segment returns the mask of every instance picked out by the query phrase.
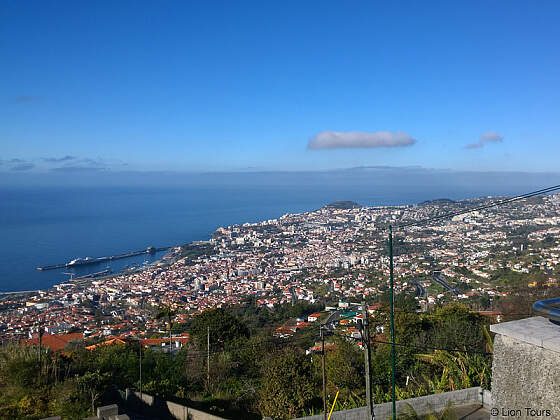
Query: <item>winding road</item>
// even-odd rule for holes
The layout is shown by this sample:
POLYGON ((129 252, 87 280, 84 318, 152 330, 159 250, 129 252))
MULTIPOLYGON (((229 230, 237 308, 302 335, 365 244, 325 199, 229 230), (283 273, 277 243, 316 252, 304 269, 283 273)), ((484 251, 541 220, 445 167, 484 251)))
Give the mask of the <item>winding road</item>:
POLYGON ((426 291, 425 287, 420 284, 416 279, 414 282, 414 284, 416 288, 416 296, 420 298, 420 297, 424 297, 426 293, 426 291))
POLYGON ((461 293, 455 288, 451 286, 446 282, 440 278, 441 272, 442 271, 435 271, 432 273, 432 277, 434 281, 442 286, 446 289, 450 291, 457 296, 461 293))

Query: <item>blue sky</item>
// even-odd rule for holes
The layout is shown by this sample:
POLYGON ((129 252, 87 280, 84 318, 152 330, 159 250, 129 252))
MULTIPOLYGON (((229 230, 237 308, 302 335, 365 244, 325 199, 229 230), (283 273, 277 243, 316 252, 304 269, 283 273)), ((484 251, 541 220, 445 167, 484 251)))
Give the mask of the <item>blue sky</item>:
POLYGON ((342 2, 338 1, 226 2, 103 2, 0 1, 0 171, 12 178, 31 172, 160 171, 296 171, 373 166, 447 168, 463 171, 557 171, 560 148, 559 12, 560 2, 544 1, 342 2))

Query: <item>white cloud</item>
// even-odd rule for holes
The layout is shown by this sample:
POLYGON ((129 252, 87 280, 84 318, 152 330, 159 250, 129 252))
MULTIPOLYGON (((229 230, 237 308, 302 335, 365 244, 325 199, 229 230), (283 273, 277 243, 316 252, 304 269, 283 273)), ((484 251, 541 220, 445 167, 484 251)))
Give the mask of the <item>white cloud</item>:
POLYGON ((503 136, 498 133, 494 131, 490 131, 485 133, 480 136, 480 141, 483 142, 499 142, 503 141, 503 136))
POLYGON ((478 142, 469 144, 464 147, 467 149, 471 149, 482 148, 485 144, 490 143, 502 142, 504 137, 500 134, 494 131, 488 131, 490 132, 483 133, 480 137, 478 142))
POLYGON ((398 147, 409 146, 417 142, 414 138, 408 134, 401 131, 394 133, 386 131, 381 131, 372 133, 362 132, 344 132, 324 131, 310 138, 308 145, 308 149, 323 149, 346 148, 367 148, 390 147, 398 147))

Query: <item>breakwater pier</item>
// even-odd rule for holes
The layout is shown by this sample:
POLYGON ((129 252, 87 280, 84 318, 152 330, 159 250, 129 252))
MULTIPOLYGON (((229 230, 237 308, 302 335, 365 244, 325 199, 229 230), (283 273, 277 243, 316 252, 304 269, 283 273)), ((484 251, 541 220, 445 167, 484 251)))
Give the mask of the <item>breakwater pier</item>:
POLYGON ((4 292, 0 291, 0 296, 10 296, 25 295, 38 293, 41 291, 39 290, 27 290, 23 291, 18 291, 4 292))
POLYGON ((51 270, 65 268, 70 268, 78 266, 94 264, 132 257, 144 254, 153 254, 160 251, 166 251, 171 247, 164 247, 158 248, 151 246, 144 250, 136 251, 117 255, 94 258, 89 257, 76 259, 66 263, 58 264, 54 265, 40 266, 36 269, 40 271, 51 270))

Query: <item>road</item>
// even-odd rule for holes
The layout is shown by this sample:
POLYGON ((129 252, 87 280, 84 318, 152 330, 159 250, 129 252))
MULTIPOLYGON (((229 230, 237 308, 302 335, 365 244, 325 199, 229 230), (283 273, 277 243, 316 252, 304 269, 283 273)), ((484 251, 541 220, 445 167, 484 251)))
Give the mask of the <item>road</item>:
POLYGON ((343 310, 339 309, 329 314, 329 315, 322 325, 324 325, 330 330, 334 330, 334 328, 333 323, 337 321, 342 313, 344 312, 343 310))
POLYGON ((432 277, 434 281, 442 286, 446 289, 450 291, 457 296, 461 293, 455 288, 451 286, 446 282, 440 278, 441 272, 439 271, 435 271, 432 273, 432 277))
POLYGON ((425 288, 416 280, 415 279, 414 284, 416 288, 416 294, 418 298, 425 296, 426 292, 425 288))

